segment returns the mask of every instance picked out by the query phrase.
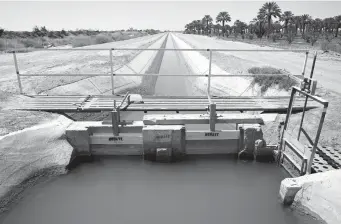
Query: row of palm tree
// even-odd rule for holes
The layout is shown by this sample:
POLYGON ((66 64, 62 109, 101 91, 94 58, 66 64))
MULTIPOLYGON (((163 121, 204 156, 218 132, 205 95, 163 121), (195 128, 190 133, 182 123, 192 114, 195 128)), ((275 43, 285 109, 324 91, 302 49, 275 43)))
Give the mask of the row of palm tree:
POLYGON ((213 20, 210 15, 206 15, 200 20, 195 20, 185 25, 185 33, 191 33, 211 35, 212 34, 227 36, 233 33, 242 35, 246 33, 256 34, 260 38, 265 35, 269 38, 272 33, 280 33, 285 35, 289 33, 293 33, 297 35, 299 30, 303 37, 306 32, 314 32, 331 34, 338 38, 338 32, 341 27, 341 15, 323 19, 317 18, 313 19, 309 14, 299 15, 295 16, 291 11, 286 11, 282 12, 280 8, 276 2, 267 2, 263 4, 255 18, 247 24, 237 19, 231 27, 226 23, 231 22, 231 15, 226 11, 220 12, 216 17, 216 24, 213 24, 213 20))

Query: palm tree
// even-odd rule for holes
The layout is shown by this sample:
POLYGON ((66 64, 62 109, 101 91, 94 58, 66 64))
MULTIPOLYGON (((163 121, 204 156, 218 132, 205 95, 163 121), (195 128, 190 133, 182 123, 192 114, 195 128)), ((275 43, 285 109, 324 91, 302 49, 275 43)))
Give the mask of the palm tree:
POLYGON ((202 29, 202 24, 201 20, 197 20, 193 21, 195 29, 197 32, 197 34, 200 34, 200 32, 202 29))
POLYGON ((335 16, 334 19, 336 23, 336 30, 335 37, 339 36, 338 35, 338 29, 341 28, 341 15, 337 15, 339 16, 335 16))
POLYGON ((255 25, 255 27, 258 27, 258 33, 256 28, 255 30, 256 35, 260 38, 264 35, 264 31, 263 27, 265 19, 264 15, 262 14, 258 14, 256 18, 253 19, 253 21, 255 25))
POLYGON ((303 29, 302 35, 304 35, 305 29, 307 24, 310 23, 311 19, 312 20, 311 16, 307 15, 309 14, 305 14, 301 16, 302 31, 303 29))
POLYGON ((240 33, 242 36, 245 32, 246 27, 247 29, 247 24, 239 20, 236 20, 233 27, 234 27, 234 32, 236 33, 240 33))
POLYGON ((218 34, 220 37, 220 32, 221 28, 222 28, 220 24, 215 24, 214 27, 216 34, 218 34))
POLYGON ((222 12, 221 12, 217 15, 216 20, 217 23, 222 22, 222 28, 223 36, 225 36, 225 22, 230 22, 231 20, 231 18, 228 12, 224 11, 222 12))
POLYGON ((294 15, 293 14, 291 11, 286 11, 281 15, 281 19, 279 20, 284 21, 284 25, 285 33, 288 33, 288 25, 289 21, 291 21, 292 20, 294 15))
POLYGON ((323 25, 323 21, 321 19, 317 18, 313 20, 312 19, 311 26, 314 32, 318 32, 321 33, 322 31, 323 25))
POLYGON ((295 35, 297 35, 298 29, 300 26, 301 16, 293 16, 293 19, 292 19, 295 25, 295 35))
POLYGON ((206 33, 208 36, 209 24, 210 22, 211 24, 213 20, 211 16, 209 15, 205 15, 202 20, 205 24, 206 29, 206 33))
POLYGON ((331 32, 329 31, 333 32, 333 28, 334 20, 333 18, 325 18, 323 21, 325 32, 331 32))
POLYGON ((265 2, 262 7, 259 11, 259 14, 263 15, 266 17, 268 24, 268 31, 267 36, 269 39, 269 36, 271 28, 271 21, 272 17, 276 18, 281 16, 281 10, 277 4, 276 2, 265 2))

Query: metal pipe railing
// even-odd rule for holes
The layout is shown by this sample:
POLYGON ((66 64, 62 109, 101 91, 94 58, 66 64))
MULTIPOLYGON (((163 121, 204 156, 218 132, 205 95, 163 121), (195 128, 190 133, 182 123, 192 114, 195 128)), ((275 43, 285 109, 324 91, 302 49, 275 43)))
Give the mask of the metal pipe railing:
POLYGON ((14 60, 15 68, 17 76, 19 89, 21 94, 23 94, 22 85, 20 77, 35 76, 52 76, 56 77, 60 76, 71 76, 106 77, 111 77, 112 94, 115 94, 114 87, 114 76, 168 76, 197 77, 207 77, 208 79, 207 92, 210 97, 211 77, 251 77, 265 75, 272 75, 289 76, 286 74, 247 74, 243 75, 239 74, 235 75, 223 74, 212 74, 211 70, 212 58, 212 52, 216 51, 245 52, 306 52, 306 58, 303 73, 305 70, 307 58, 309 51, 305 49, 287 50, 278 50, 256 49, 251 50, 235 49, 188 49, 150 48, 86 48, 77 48, 75 49, 71 48, 69 49, 34 49, 31 51, 102 51, 109 50, 110 74, 20 74, 19 72, 18 63, 16 55, 16 50, 12 51, 14 60), (148 51, 198 51, 209 51, 209 69, 208 74, 195 74, 191 75, 179 74, 115 74, 113 66, 113 50, 125 50, 148 51))
MULTIPOLYGON (((124 73, 120 73, 118 74, 114 74, 111 76, 142 76, 140 77, 147 76, 162 76, 167 77, 165 76, 180 77, 209 77, 209 74, 134 74, 124 73)), ((108 77, 112 75, 110 74, 47 74, 41 73, 43 74, 20 74, 20 76, 47 76, 45 77, 52 76, 71 76, 69 77, 76 76, 74 77, 81 76, 99 76, 108 77)), ((268 76, 272 75, 281 76, 289 76, 286 74, 211 74, 210 78, 211 77, 238 77, 245 77, 264 76, 268 76)))
POLYGON ((109 55, 110 59, 110 63, 111 75, 110 73, 111 79, 112 91, 112 95, 114 95, 114 78, 112 74, 114 74, 113 67, 113 61, 112 57, 113 59, 112 49, 110 49, 110 53, 109 55))
MULTIPOLYGON (((281 49, 277 50, 265 49, 221 49, 217 48, 217 49, 213 48, 205 49, 206 48, 198 49, 186 48, 182 49, 168 48, 120 48, 68 48, 60 49, 56 48, 52 49, 51 48, 49 49, 31 49, 27 52, 44 51, 95 51, 116 50, 122 50, 129 51, 127 50, 136 51, 140 51, 138 50, 147 51, 160 51, 158 50, 165 51, 221 51, 242 52, 309 52, 309 50, 303 49, 295 49, 291 50, 281 49)), ((11 50, 13 51, 8 51, 11 52, 18 52, 21 50, 11 50)))

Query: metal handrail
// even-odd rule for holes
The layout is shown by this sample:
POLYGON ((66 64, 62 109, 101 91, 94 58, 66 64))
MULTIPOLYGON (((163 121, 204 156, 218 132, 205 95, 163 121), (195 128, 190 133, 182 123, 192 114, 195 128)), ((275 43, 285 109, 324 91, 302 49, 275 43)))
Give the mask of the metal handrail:
MULTIPOLYGON (((288 50, 281 50, 259 49, 246 50, 242 49, 189 49, 151 48, 75 48, 57 49, 34 49, 31 51, 96 51, 109 50, 109 56, 110 68, 111 74, 20 74, 16 54, 16 50, 10 51, 13 53, 13 57, 15 66, 20 94, 23 94, 22 86, 20 77, 23 76, 73 76, 88 76, 111 77, 112 94, 114 95, 114 76, 174 76, 197 77, 208 77, 207 93, 210 98, 211 77, 250 77, 264 75, 272 75, 270 74, 259 74, 245 75, 239 74, 235 75, 223 74, 211 74, 212 52, 224 51, 235 52, 306 52, 306 55, 302 73, 304 75, 309 50, 304 49, 288 50), (197 51, 209 51, 209 69, 208 74, 195 74, 191 75, 181 74, 132 74, 125 74, 115 73, 113 63, 113 50, 125 50, 148 51, 197 51)), ((287 74, 275 74, 277 75, 286 76, 290 76, 287 74)))
MULTIPOLYGON (((199 49, 185 48, 181 49, 169 48, 59 48, 61 49, 55 48, 46 48, 42 49, 30 49, 29 52, 44 51, 91 51, 120 50, 127 50, 125 51, 131 50, 140 51, 138 50, 147 51, 160 51, 158 50, 165 51, 216 51, 214 52, 221 51, 242 52, 305 52, 309 53, 310 51, 311 50, 303 49, 294 49, 290 50, 282 49, 275 50, 277 49, 231 49, 209 48, 207 49, 203 48, 199 49)), ((20 50, 12 50, 7 52, 10 52, 8 53, 20 52, 20 50)))
MULTIPOLYGON (((159 76, 186 77, 207 77, 210 75, 208 74, 130 74, 126 73, 112 74, 114 75, 108 74, 59 74, 47 74, 41 73, 43 74, 20 74, 20 76, 47 76, 45 77, 52 76, 97 76, 101 77, 120 76, 159 76)), ((211 74, 211 77, 245 77, 264 76, 276 75, 279 76, 288 76, 288 74, 211 74)))

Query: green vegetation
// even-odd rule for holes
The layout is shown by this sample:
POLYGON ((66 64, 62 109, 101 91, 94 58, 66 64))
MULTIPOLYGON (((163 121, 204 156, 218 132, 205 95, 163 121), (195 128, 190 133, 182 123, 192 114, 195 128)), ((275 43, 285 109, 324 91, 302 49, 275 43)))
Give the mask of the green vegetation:
POLYGON ((253 67, 249 69, 248 68, 248 73, 255 74, 254 79, 254 83, 259 85, 260 87, 261 85, 261 92, 263 93, 267 91, 270 87, 278 85, 278 89, 283 89, 288 91, 291 87, 297 85, 297 81, 288 76, 282 75, 278 75, 284 73, 280 70, 269 66, 266 66, 262 67, 253 67))
POLYGON ((49 30, 44 26, 40 27, 35 26, 31 32, 27 31, 8 31, 0 28, 0 51, 9 51, 14 49, 19 50, 30 48, 44 48, 56 46, 66 45, 70 44, 74 47, 78 47, 96 44, 100 44, 114 41, 118 41, 125 40, 142 36, 156 34, 160 32, 159 30, 150 29, 142 30, 138 30, 131 28, 127 30, 113 31, 85 30, 72 30, 66 31, 63 29, 59 31, 55 31, 49 30))
MULTIPOLYGON (((223 11, 218 14, 216 18, 216 24, 213 24, 212 19, 210 15, 205 15, 202 20, 195 20, 185 25, 185 29, 184 33, 204 35, 215 35, 224 38, 228 38, 231 34, 235 40, 240 36, 243 41, 246 36, 248 40, 258 41, 261 42, 261 39, 266 35, 268 42, 278 42, 282 45, 298 44, 302 45, 306 44, 306 47, 313 46, 317 43, 321 50, 335 51, 340 53, 341 40, 339 34, 339 30, 341 27, 341 15, 322 19, 318 18, 313 19, 309 14, 296 15, 291 11, 286 11, 282 12, 279 5, 275 2, 266 2, 260 7, 259 11, 254 19, 248 23, 236 19, 232 26, 231 26, 226 23, 231 22, 231 16, 227 11, 223 11), (254 36, 258 37, 260 40, 255 40, 254 36)), ((262 44, 266 44, 264 41, 262 44)))

